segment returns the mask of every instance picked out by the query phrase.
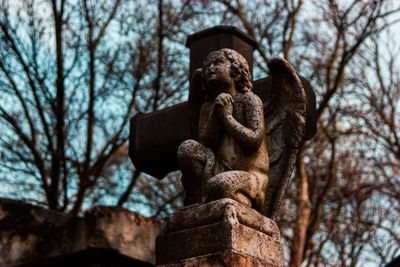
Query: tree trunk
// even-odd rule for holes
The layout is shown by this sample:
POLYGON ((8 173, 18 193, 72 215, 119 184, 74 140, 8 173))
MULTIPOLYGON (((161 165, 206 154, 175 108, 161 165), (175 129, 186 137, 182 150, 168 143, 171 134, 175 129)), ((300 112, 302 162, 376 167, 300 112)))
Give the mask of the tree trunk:
POLYGON ((290 262, 289 267, 299 267, 303 261, 303 257, 304 253, 307 229, 310 219, 311 209, 311 205, 309 197, 308 189, 309 185, 305 165, 303 160, 304 158, 304 151, 302 150, 299 154, 297 162, 297 171, 298 185, 299 191, 297 200, 298 204, 297 218, 292 241, 290 262))

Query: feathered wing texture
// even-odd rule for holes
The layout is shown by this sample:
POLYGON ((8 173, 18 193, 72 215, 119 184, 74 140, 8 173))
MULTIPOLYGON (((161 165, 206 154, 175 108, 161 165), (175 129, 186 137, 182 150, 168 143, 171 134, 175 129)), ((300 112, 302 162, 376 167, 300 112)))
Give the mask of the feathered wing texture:
POLYGON ((306 106, 306 96, 301 81, 292 66, 286 60, 279 58, 275 58, 269 61, 268 66, 270 70, 272 79, 271 98, 266 107, 264 107, 265 115, 266 131, 268 143, 268 151, 270 163, 269 172, 269 181, 264 209, 264 214, 274 220, 277 214, 292 172, 295 166, 298 150, 303 138, 305 126, 306 106))
POLYGON ((200 111, 201 107, 205 101, 205 94, 204 87, 201 75, 201 68, 194 71, 190 81, 189 96, 188 102, 189 108, 189 114, 190 128, 191 134, 193 139, 198 140, 199 120, 200 111))

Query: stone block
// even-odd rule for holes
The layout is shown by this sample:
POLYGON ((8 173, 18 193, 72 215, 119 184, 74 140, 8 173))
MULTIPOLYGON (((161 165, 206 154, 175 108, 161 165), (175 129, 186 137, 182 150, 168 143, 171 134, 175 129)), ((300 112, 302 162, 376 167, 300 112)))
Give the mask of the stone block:
POLYGON ((183 208, 164 221, 161 233, 157 238, 156 251, 156 258, 157 266, 283 266, 283 252, 279 229, 275 222, 263 216, 256 211, 230 199, 222 199, 201 205, 194 205, 183 208))
POLYGON ((155 242, 156 238, 159 233, 159 222, 155 220, 146 218, 122 208, 110 207, 94 207, 85 213, 84 220, 85 218, 87 229, 87 239, 86 246, 92 248, 107 248, 118 251, 120 254, 128 256, 132 258, 155 264, 155 242))
POLYGON ((31 205, 18 201, 6 199, 0 199, 0 267, 25 266, 23 267, 50 266, 96 266, 100 267, 109 266, 154 266, 155 260, 155 239, 159 232, 159 225, 158 221, 144 218, 139 215, 122 208, 108 207, 95 207, 85 213, 83 217, 77 217, 31 205))

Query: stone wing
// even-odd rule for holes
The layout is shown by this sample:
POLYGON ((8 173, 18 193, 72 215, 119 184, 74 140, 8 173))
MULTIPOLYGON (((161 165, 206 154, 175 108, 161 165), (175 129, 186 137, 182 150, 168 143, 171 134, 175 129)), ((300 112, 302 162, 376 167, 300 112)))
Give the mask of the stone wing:
POLYGON ((306 97, 302 83, 292 66, 286 60, 279 58, 273 58, 268 64, 271 73, 272 81, 269 100, 264 107, 264 112, 268 145, 268 151, 270 163, 269 174, 269 182, 266 194, 266 202, 264 208, 264 214, 274 220, 277 214, 292 172, 295 166, 298 151, 303 139, 305 128, 306 106, 306 97))
POLYGON ((201 74, 201 68, 194 71, 190 81, 189 94, 188 105, 189 103, 189 114, 190 128, 191 134, 193 139, 198 140, 198 133, 199 127, 198 129, 200 111, 201 107, 205 101, 206 93, 205 95, 204 86, 201 74))

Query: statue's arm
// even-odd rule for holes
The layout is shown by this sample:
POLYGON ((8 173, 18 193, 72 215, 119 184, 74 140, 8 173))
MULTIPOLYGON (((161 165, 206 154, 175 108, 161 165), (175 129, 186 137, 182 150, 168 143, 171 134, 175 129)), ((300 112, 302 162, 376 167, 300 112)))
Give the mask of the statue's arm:
POLYGON ((261 101, 258 96, 252 94, 245 97, 244 102, 244 125, 239 122, 233 117, 232 113, 224 113, 220 116, 223 124, 227 132, 242 146, 247 150, 252 151, 258 150, 265 135, 264 130, 265 132, 263 109, 263 105, 261 101))
POLYGON ((214 102, 207 102, 203 104, 200 112, 199 121, 199 142, 213 149, 218 143, 221 129, 220 123, 216 112, 214 102))

